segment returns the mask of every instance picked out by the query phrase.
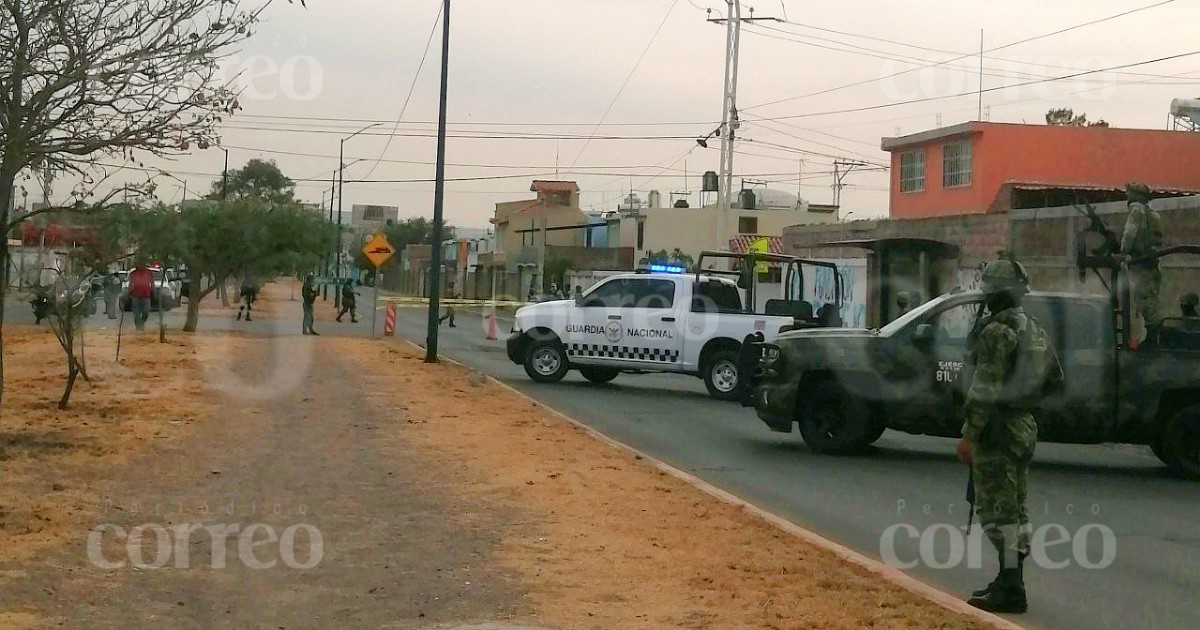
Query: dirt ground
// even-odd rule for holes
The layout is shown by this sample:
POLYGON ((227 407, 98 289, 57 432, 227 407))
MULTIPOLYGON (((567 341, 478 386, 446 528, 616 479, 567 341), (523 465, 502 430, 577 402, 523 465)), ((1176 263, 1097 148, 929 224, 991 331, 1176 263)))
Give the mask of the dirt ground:
MULTIPOLYGON (((92 384, 81 383, 69 413, 55 409, 63 370, 54 340, 44 328, 6 331, 6 394, 0 428, 0 627, 362 628, 422 628, 483 621, 519 622, 558 628, 970 628, 978 625, 859 570, 600 442, 473 372, 451 365, 426 366, 416 353, 393 342, 330 337, 253 337, 243 334, 172 335, 168 344, 157 344, 157 332, 123 338, 120 364, 113 361, 116 338, 97 333, 87 348, 92 384), (118 568, 103 568, 88 558, 87 541, 102 528, 147 525, 314 527, 323 541, 323 558, 314 568, 256 567, 231 560, 217 567, 218 544, 194 539, 177 549, 189 566, 133 567, 131 545, 100 537, 105 559, 130 560, 118 568)), ((239 544, 227 541, 226 557, 241 559, 239 544)), ((287 305, 276 286, 266 304, 287 305)))
MULTIPOLYGON (((807 544, 624 453, 603 444, 524 399, 457 365, 426 366, 416 352, 398 347, 387 368, 365 378, 369 388, 409 402, 407 412, 415 418, 399 428, 404 438, 437 455, 449 466, 458 466, 469 481, 455 485, 455 490, 468 499, 497 502, 521 513, 527 526, 505 532, 497 558, 527 582, 536 623, 563 628, 979 628, 979 623, 937 606, 807 544)), ((379 364, 353 340, 333 340, 339 354, 379 364)))
MULTIPOLYGON (((294 336, 268 339, 237 335, 195 335, 179 348, 181 359, 163 359, 150 334, 134 343, 145 344, 144 355, 122 352, 122 361, 154 368, 173 393, 172 405, 201 403, 184 424, 191 433, 175 436, 147 429, 161 414, 108 409, 108 418, 130 415, 93 433, 70 430, 72 424, 95 422, 85 406, 70 414, 49 413, 36 421, 64 427, 55 442, 71 446, 5 459, 5 471, 24 480, 0 499, 2 508, 23 518, 5 520, 0 548, 20 550, 0 558, 0 627, 192 628, 311 627, 414 628, 458 622, 514 618, 524 609, 524 587, 490 559, 498 529, 508 526, 508 515, 489 506, 462 503, 446 486, 455 476, 420 454, 381 437, 394 422, 395 405, 368 403, 349 364, 327 355, 317 339, 294 336), (163 567, 134 566, 130 544, 110 532, 149 524, 161 528, 227 526, 270 528, 276 534, 295 526, 311 527, 319 534, 301 539, 299 559, 320 559, 311 569, 282 564, 282 542, 252 555, 273 560, 271 568, 249 565, 236 536, 222 547, 200 533, 164 556, 149 536, 134 545, 151 563, 163 559, 163 567), (123 563, 116 569, 99 566, 89 557, 88 540, 96 533, 103 561, 123 563), (77 466, 66 466, 69 449, 96 451, 77 466), (78 490, 77 494, 39 497, 55 484, 78 490), (189 358, 187 344, 208 349, 189 358), (124 434, 146 429, 130 439, 124 434)), ((46 347, 40 331, 29 336, 28 352, 10 355, 9 363, 37 364, 46 347)), ((10 376, 10 382, 37 393, 45 376, 22 366, 29 376, 10 376)))

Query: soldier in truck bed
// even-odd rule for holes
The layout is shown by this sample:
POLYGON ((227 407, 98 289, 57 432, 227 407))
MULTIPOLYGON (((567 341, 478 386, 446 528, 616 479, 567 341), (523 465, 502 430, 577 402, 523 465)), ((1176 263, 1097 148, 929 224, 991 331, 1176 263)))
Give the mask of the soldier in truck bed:
POLYGON ((1159 306, 1159 291, 1161 283, 1161 274, 1155 254, 1161 246, 1163 234, 1160 215, 1149 206, 1151 191, 1145 184, 1131 183, 1126 186, 1129 211, 1121 241, 1121 253, 1128 266, 1133 285, 1133 299, 1135 310, 1141 317, 1145 331, 1143 340, 1155 339, 1155 332, 1161 321, 1159 306))

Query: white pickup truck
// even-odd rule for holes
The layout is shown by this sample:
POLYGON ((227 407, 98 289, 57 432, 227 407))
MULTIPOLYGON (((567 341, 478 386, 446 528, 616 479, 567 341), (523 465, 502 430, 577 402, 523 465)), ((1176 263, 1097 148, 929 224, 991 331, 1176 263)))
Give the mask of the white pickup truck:
MULTIPOLYGON (((606 278, 577 299, 549 301, 524 307, 516 312, 511 336, 507 340, 507 356, 515 363, 523 365, 531 380, 548 383, 561 381, 570 369, 578 369, 583 377, 595 383, 608 383, 620 373, 667 372, 702 377, 711 396, 728 401, 739 398, 739 353, 745 337, 760 332, 768 343, 782 331, 798 328, 841 324, 835 319, 814 317, 811 304, 790 298, 802 294, 803 279, 802 264, 829 265, 781 255, 704 252, 696 267, 713 258, 737 259, 742 272, 701 271, 687 274, 679 267, 668 272, 656 265, 647 272, 622 274, 606 278), (761 314, 743 305, 754 304, 755 263, 782 266, 784 299, 768 300, 761 314), (737 282, 721 275, 737 276, 737 282)), ((823 311, 836 315, 840 303, 823 311)))

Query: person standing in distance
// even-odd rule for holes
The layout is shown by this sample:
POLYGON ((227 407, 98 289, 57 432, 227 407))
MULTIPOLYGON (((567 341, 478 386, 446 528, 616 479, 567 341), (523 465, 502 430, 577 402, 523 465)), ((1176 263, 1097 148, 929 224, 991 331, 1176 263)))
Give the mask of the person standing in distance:
POLYGON ((1121 256, 1129 268, 1130 277, 1133 282, 1133 301, 1136 312, 1140 315, 1144 329, 1143 341, 1153 341, 1157 329, 1161 321, 1159 306, 1159 292, 1161 284, 1161 276, 1156 255, 1162 244, 1163 235, 1160 215, 1150 207, 1151 191, 1144 183, 1129 183, 1127 187, 1128 213, 1121 241, 1121 256))
POLYGON ((303 335, 319 335, 313 328, 314 320, 314 305, 319 293, 315 283, 314 273, 309 272, 306 276, 302 287, 303 329, 303 335))
POLYGON ((135 327, 138 331, 144 330, 152 305, 152 299, 154 295, 154 278, 153 274, 142 261, 138 261, 133 269, 129 274, 131 308, 133 315, 135 327))
POLYGON ((1026 501, 1028 472, 1037 442, 1037 426, 1031 411, 1041 399, 1051 363, 1058 372, 1053 378, 1061 380, 1061 367, 1047 358, 1054 355, 1044 331, 1022 310, 1022 298, 1029 290, 1027 274, 1017 261, 1000 259, 986 265, 980 282, 989 316, 979 322, 967 343, 974 369, 973 379, 966 396, 962 437, 956 448, 959 459, 972 467, 975 493, 975 507, 985 534, 998 553, 1000 573, 986 588, 974 592, 968 603, 978 608, 996 613, 1023 613, 1028 609, 1022 564, 1029 554, 1031 531, 1026 501))

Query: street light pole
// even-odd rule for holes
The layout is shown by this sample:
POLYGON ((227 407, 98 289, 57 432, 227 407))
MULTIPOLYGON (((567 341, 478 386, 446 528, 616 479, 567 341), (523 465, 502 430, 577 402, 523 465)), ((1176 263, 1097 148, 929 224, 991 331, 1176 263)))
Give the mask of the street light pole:
POLYGON ((425 363, 436 363, 438 356, 437 347, 438 343, 440 276, 442 260, 442 228, 445 186, 445 161, 448 89, 450 20, 450 0, 443 0, 443 31, 440 96, 435 181, 434 213, 432 230, 430 292, 425 363))
MULTIPOLYGON (((336 169, 331 175, 331 189, 329 195, 329 214, 328 216, 331 226, 334 220, 334 199, 336 191, 336 169)), ((326 255, 324 272, 325 270, 326 281, 323 285, 323 300, 328 300, 328 278, 331 274, 331 269, 333 254, 334 253, 330 252, 326 255)))
MULTIPOLYGON (((337 175, 338 191, 337 227, 338 231, 336 245, 336 266, 334 276, 340 278, 342 267, 342 226, 344 179, 344 169, 346 165, 344 159, 344 146, 345 142, 366 131, 384 123, 373 123, 340 140, 339 147, 339 166, 337 175)), ((335 307, 340 309, 340 291, 335 288, 335 307)))

